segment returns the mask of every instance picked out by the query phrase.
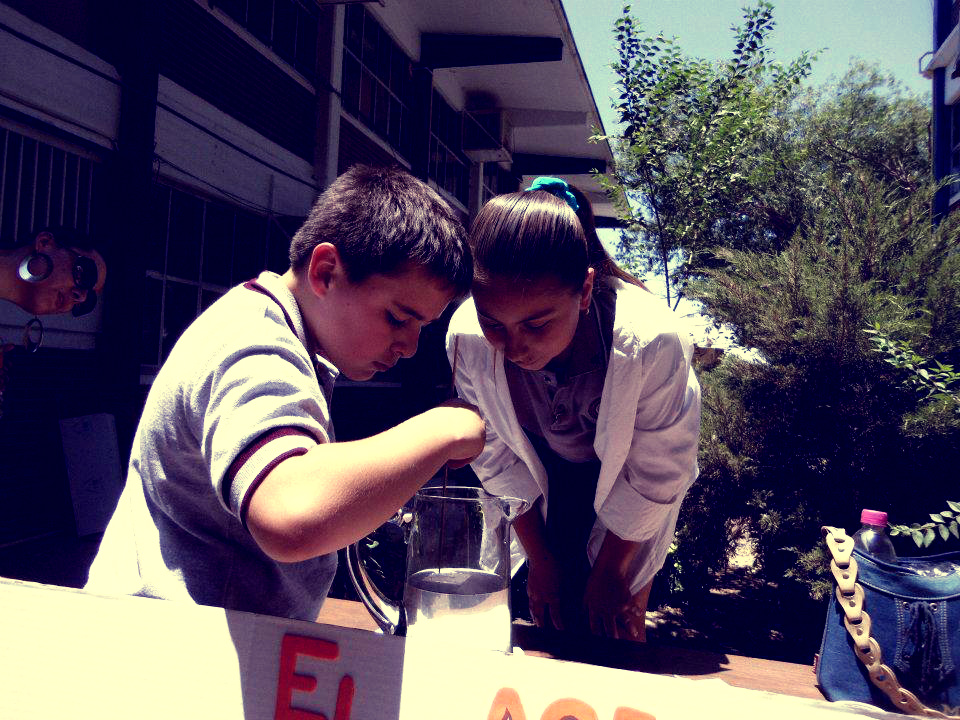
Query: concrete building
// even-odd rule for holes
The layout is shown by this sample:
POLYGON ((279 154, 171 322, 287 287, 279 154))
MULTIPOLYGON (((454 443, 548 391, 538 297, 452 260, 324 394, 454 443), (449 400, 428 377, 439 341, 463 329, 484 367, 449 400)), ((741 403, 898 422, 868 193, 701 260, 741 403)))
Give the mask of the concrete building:
MULTIPOLYGON (((560 175, 589 191, 602 225, 615 223, 612 210, 590 174, 606 171, 613 159, 607 145, 587 142, 600 117, 560 0, 154 0, 8 0, 0 5, 0 242, 5 245, 46 224, 68 224, 97 238, 109 265, 108 282, 95 314, 82 318, 44 317, 44 345, 33 355, 20 348, 8 353, 0 433, 0 574, 65 553, 76 537, 96 539, 122 483, 132 435, 149 385, 183 329, 219 295, 264 268, 285 271, 287 243, 319 192, 352 163, 399 163, 440 190, 467 223, 490 195, 516 189, 539 174, 560 175)), ((442 353, 443 321, 423 336, 418 356, 369 383, 340 383, 334 409, 339 438, 368 435, 420 410, 446 393, 450 374, 442 353)), ((8 303, 1 303, 0 338, 16 344, 29 317, 8 303)), ((27 579, 76 584, 82 577, 49 577, 37 571, 27 579)))
MULTIPOLYGON (((936 181, 960 173, 960 3, 955 0, 931 0, 933 21, 932 53, 924 69, 924 74, 932 80, 932 105, 931 146, 933 173, 936 181)), ((934 215, 941 217, 956 207, 960 201, 960 184, 954 183, 940 190, 935 200, 934 215)))

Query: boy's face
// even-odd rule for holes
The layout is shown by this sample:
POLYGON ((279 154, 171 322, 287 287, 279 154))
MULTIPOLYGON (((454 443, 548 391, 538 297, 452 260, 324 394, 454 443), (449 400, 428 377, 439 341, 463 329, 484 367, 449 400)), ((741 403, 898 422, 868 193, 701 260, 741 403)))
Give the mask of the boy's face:
POLYGON ((418 266, 391 275, 375 274, 358 283, 351 283, 342 272, 335 275, 327 286, 314 328, 321 354, 351 380, 365 380, 394 366, 401 357, 410 358, 416 351, 420 332, 424 325, 438 318, 453 297, 449 286, 418 266))

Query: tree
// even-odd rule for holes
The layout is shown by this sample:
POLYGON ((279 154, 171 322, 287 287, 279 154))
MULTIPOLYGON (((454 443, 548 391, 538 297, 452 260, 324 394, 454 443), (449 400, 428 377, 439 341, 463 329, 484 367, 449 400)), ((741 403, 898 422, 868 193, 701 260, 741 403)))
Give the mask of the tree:
POLYGON ((867 170, 875 177, 883 180, 901 195, 910 195, 931 178, 928 141, 929 105, 926 99, 907 93, 895 78, 866 63, 856 61, 834 87, 823 90, 807 90, 794 105, 792 114, 798 118, 799 131, 794 134, 807 147, 803 155, 810 161, 807 170, 823 172, 836 167, 859 167, 867 170))
MULTIPOLYGON (((935 225, 931 220, 933 184, 927 142, 930 107, 924 98, 909 94, 877 68, 857 63, 837 84, 816 91, 799 87, 814 55, 806 53, 785 67, 768 62, 764 41, 773 21, 769 3, 745 11, 732 61, 716 65, 685 58, 675 43, 660 36, 643 39, 627 8, 617 24, 620 134, 613 136, 618 168, 608 188, 630 230, 622 238, 619 258, 639 274, 656 266, 664 275, 671 305, 684 293, 703 304, 707 314, 733 330, 736 342, 759 351, 763 362, 746 362, 728 354, 718 368, 699 374, 704 393, 699 477, 683 506, 671 565, 682 587, 708 586, 710 572, 724 570, 735 533, 745 531, 755 540, 757 579, 778 583, 785 593, 821 595, 831 587, 819 529, 824 524, 855 527, 861 507, 888 508, 894 523, 909 522, 956 496, 955 468, 960 464, 960 425, 953 368, 960 367, 960 212, 935 225)), ((952 506, 921 533, 951 533, 952 506)), ((905 531, 894 540, 902 545, 917 534, 905 531)))
MULTIPOLYGON (((945 410, 952 408, 954 413, 960 414, 960 373, 954 371, 954 366, 937 361, 933 363, 917 354, 909 341, 897 341, 875 324, 866 330, 875 344, 874 350, 886 356, 884 360, 899 370, 902 377, 900 384, 920 393, 927 407, 939 405, 945 410)), ((948 509, 929 514, 929 521, 924 523, 890 523, 890 532, 893 537, 901 535, 910 537, 918 548, 927 548, 938 538, 943 541, 960 539, 960 503, 947 500, 948 509)))
POLYGON ((729 246, 735 236, 743 246, 767 246, 773 237, 757 227, 755 217, 764 214, 757 202, 759 189, 768 187, 784 159, 771 152, 758 152, 758 147, 769 141, 778 114, 809 70, 813 56, 806 52, 785 67, 770 61, 766 40, 774 25, 772 4, 765 2, 745 11, 743 26, 733 28, 735 44, 731 59, 721 64, 684 57, 676 41, 661 34, 645 38, 627 6, 615 25, 619 61, 613 64, 621 91, 616 109, 622 132, 594 139, 613 141, 617 159, 615 176, 606 186, 629 230, 622 235, 618 259, 639 274, 657 267, 665 279, 667 303, 676 307, 688 279, 711 260, 713 247, 720 241, 729 246))
POLYGON ((627 7, 617 23, 620 134, 613 136, 618 168, 608 188, 630 230, 622 238, 619 259, 638 273, 657 267, 664 276, 671 305, 684 293, 701 302, 715 320, 732 328, 737 342, 760 352, 764 362, 745 362, 729 356, 717 369, 700 374, 704 400, 699 479, 685 501, 672 565, 701 582, 707 572, 724 569, 733 531, 745 528, 756 542, 757 572, 769 580, 795 579, 815 594, 828 588, 819 530, 822 524, 853 525, 862 506, 891 508, 893 520, 927 516, 925 510, 953 495, 947 477, 960 460, 960 414, 945 393, 924 393, 885 352, 876 352, 878 337, 916 354, 927 377, 950 387, 952 368, 960 366, 960 223, 954 215, 936 227, 931 221, 932 184, 927 144, 929 110, 924 99, 909 94, 876 68, 858 63, 835 86, 815 91, 799 87, 816 55, 805 53, 785 67, 769 62, 764 42, 773 24, 771 5, 763 3, 745 11, 731 61, 715 64, 685 58, 675 42, 660 36, 643 38, 627 7))
POLYGON ((715 372, 702 374, 705 402, 701 465, 704 476, 726 490, 728 500, 720 510, 713 490, 695 486, 689 510, 695 514, 720 512, 749 526, 767 577, 793 576, 815 592, 826 590, 819 529, 822 524, 854 526, 861 507, 890 508, 892 521, 922 517, 956 490, 955 468, 960 460, 960 414, 951 392, 960 346, 960 218, 954 214, 936 226, 930 221, 934 191, 924 153, 926 130, 922 100, 905 95, 873 68, 857 66, 831 91, 801 97, 789 111, 795 162, 788 170, 801 190, 797 233, 781 248, 766 252, 732 247, 716 250, 724 264, 705 269, 688 290, 716 318, 732 327, 739 342, 760 351, 764 363, 726 362, 715 372))

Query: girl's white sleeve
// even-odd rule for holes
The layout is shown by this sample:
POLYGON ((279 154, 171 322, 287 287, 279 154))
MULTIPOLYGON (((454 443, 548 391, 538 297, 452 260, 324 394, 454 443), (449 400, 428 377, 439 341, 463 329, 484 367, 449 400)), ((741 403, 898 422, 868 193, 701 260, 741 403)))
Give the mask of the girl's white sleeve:
MULTIPOLYGON (((697 452, 700 422, 700 388, 678 334, 664 333, 655 338, 640 351, 638 360, 641 364, 641 388, 633 424, 633 436, 628 456, 599 513, 600 521, 622 538, 637 541, 649 539, 673 530, 679 505, 697 475, 697 452)), ((630 422, 632 418, 617 418, 618 422, 630 422)))
MULTIPOLYGON (((529 507, 542 493, 527 466, 500 436, 502 422, 497 422, 505 415, 504 399, 499 397, 480 396, 475 387, 474 376, 477 371, 475 365, 470 362, 469 348, 465 347, 467 338, 462 336, 458 349, 459 356, 456 363, 455 385, 460 398, 478 407, 486 423, 486 439, 483 451, 470 465, 486 491, 496 496, 520 498, 527 501, 529 507)), ((449 359, 453 365, 453 349, 455 334, 447 337, 447 348, 449 359)))

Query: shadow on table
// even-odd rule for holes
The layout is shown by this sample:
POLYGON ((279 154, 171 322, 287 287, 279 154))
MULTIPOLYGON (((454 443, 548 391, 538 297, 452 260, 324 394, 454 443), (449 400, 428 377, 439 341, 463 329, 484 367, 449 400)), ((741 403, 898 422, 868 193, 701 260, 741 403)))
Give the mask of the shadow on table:
POLYGON ((621 640, 564 633, 538 628, 531 623, 516 619, 513 624, 513 644, 522 648, 527 655, 546 655, 552 658, 612 668, 668 675, 672 674, 688 676, 716 675, 723 672, 728 659, 726 654, 700 650, 692 650, 649 643, 637 643, 621 640))

